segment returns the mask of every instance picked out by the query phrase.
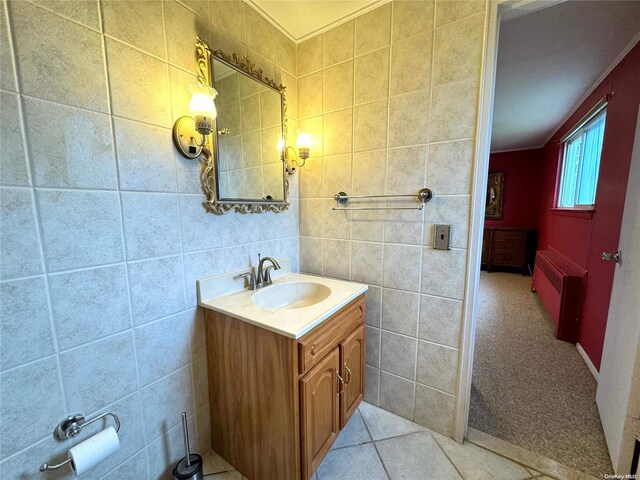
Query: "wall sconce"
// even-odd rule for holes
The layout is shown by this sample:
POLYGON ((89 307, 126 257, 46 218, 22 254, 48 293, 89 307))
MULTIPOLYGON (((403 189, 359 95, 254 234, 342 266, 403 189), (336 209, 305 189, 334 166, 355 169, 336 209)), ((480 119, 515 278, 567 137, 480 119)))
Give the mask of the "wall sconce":
POLYGON ((206 136, 212 132, 217 113, 214 100, 217 95, 217 91, 208 85, 202 83, 199 83, 188 86, 192 96, 189 106, 190 116, 183 116, 177 119, 173 128, 173 134, 174 142, 181 154, 187 158, 192 159, 197 157, 201 154, 206 142, 206 136), (200 143, 195 139, 198 135, 203 136, 200 143))
MULTIPOLYGON (((297 134, 296 145, 298 151, 297 155, 295 149, 290 146, 286 146, 284 150, 284 158, 286 167, 286 171, 289 175, 293 175, 297 169, 293 165, 293 164, 299 167, 303 167, 310 155, 311 135, 303 129, 299 129, 297 134), (293 151, 293 158, 289 158, 289 151, 293 151), (302 159, 301 163, 298 162, 298 158, 302 159)), ((284 145, 284 140, 281 144, 284 145)))

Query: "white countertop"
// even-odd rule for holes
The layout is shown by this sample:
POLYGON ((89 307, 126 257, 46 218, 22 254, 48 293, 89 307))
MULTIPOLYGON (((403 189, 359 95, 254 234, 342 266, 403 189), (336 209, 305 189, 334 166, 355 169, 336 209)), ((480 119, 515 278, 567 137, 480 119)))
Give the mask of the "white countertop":
POLYGON ((288 259, 278 260, 283 269, 272 273, 273 285, 257 290, 244 289, 244 279, 238 278, 239 274, 251 271, 251 267, 197 281, 199 305, 294 339, 301 337, 368 289, 368 285, 312 275, 291 273, 288 259), (318 303, 300 308, 291 308, 271 309, 262 307, 252 302, 252 296, 257 293, 266 291, 274 286, 291 282, 312 282, 324 285, 331 290, 329 296, 318 303))

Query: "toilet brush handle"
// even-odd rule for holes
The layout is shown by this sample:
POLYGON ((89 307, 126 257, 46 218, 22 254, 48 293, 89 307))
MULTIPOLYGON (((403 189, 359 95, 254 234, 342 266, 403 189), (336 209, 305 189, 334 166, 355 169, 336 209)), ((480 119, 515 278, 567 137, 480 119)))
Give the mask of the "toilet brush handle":
POLYGON ((191 464, 190 453, 189 438, 187 422, 187 416, 186 412, 182 412, 182 420, 184 439, 185 444, 186 460, 186 467, 190 467, 191 464))

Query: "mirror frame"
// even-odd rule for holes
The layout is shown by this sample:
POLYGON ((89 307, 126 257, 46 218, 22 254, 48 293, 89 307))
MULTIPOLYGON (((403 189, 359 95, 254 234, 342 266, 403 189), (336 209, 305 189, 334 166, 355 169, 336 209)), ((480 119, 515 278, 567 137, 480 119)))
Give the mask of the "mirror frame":
POLYGON ((503 211, 503 198, 504 176, 503 172, 488 173, 487 196, 487 202, 485 208, 485 219, 501 219, 503 211), (495 193, 494 198, 488 198, 492 189, 495 193))
MULTIPOLYGON (((201 187, 206 197, 203 205, 207 211, 218 214, 222 214, 232 211, 243 213, 285 212, 289 207, 289 183, 285 168, 285 162, 284 153, 281 153, 284 200, 221 199, 219 195, 218 180, 218 125, 216 119, 212 135, 208 135, 206 141, 207 148, 203 149, 202 158, 201 187)), ((219 49, 214 51, 199 37, 197 37, 196 48, 197 55, 198 81, 215 88, 213 80, 213 66, 212 57, 257 81, 280 94, 281 102, 282 134, 286 142, 287 130, 285 86, 263 76, 263 69, 257 68, 248 56, 240 57, 235 53, 228 55, 219 49)))

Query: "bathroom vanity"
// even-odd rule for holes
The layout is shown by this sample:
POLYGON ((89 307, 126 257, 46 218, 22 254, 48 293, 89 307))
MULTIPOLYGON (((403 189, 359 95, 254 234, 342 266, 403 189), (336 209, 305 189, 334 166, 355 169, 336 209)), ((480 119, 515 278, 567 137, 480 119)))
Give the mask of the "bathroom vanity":
POLYGON ((283 272, 274 276, 273 286, 250 292, 237 277, 248 269, 198 282, 200 306, 204 307, 205 317, 212 440, 214 450, 250 480, 269 479, 309 479, 312 475, 363 398, 365 382, 365 285, 320 277, 283 272))

